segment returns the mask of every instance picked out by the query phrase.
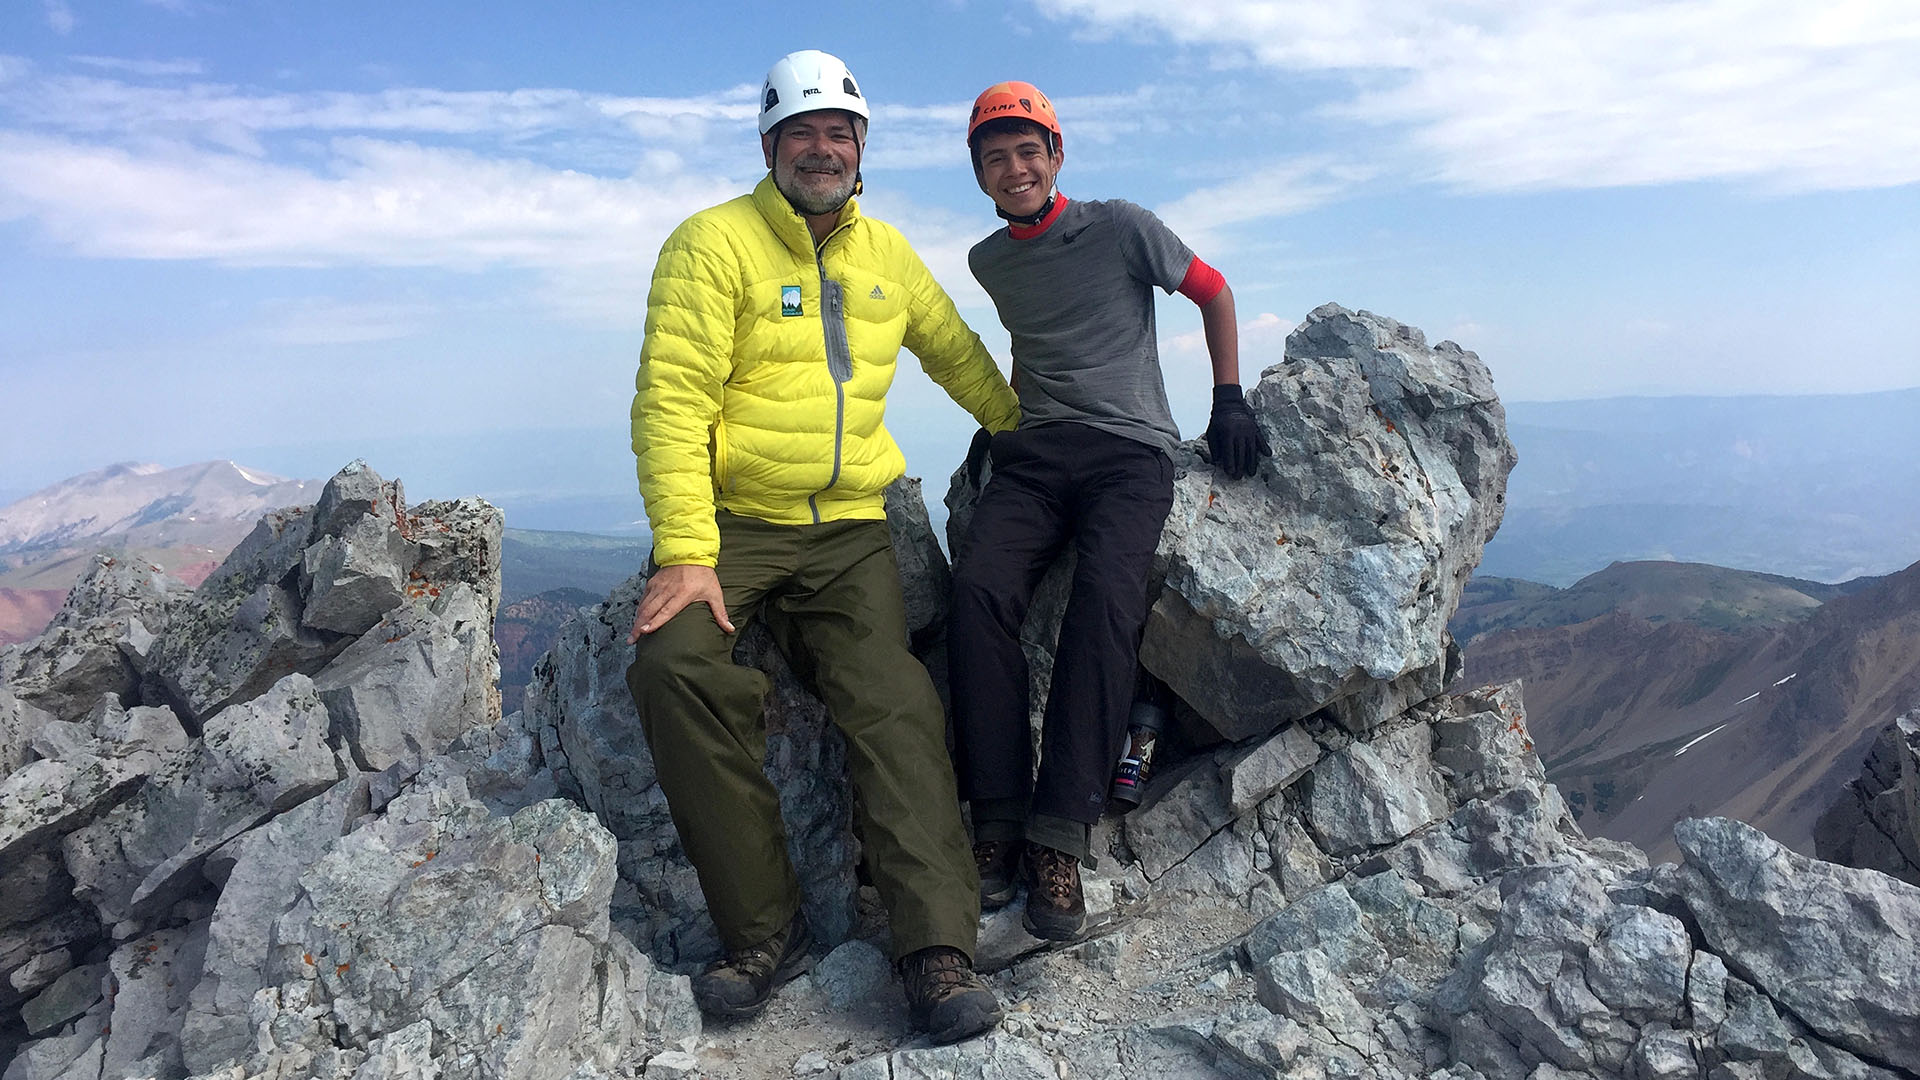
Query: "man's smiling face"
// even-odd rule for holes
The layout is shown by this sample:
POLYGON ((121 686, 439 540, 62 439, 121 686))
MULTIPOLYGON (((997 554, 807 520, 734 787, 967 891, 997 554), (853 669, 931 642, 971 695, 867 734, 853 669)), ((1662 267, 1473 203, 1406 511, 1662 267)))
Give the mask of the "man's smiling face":
POLYGON ((783 122, 776 130, 763 137, 763 148, 777 188, 801 213, 815 216, 837 213, 851 196, 859 166, 864 132, 862 123, 850 113, 836 109, 799 114, 783 122))
POLYGON ((1044 133, 1025 131, 986 133, 979 141, 980 185, 1005 213, 1016 218, 1030 217, 1038 213, 1053 190, 1056 177, 1063 162, 1063 152, 1053 152, 1044 133))

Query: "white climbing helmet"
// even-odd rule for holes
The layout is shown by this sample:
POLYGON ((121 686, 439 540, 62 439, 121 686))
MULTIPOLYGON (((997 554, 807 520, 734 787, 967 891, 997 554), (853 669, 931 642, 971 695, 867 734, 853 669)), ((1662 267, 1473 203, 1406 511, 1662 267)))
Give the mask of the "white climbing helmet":
POLYGON ((763 136, 784 119, 800 113, 830 109, 847 111, 867 121, 870 115, 866 101, 846 65, 839 58, 817 50, 802 50, 788 54, 775 63, 766 76, 762 91, 758 130, 763 136))

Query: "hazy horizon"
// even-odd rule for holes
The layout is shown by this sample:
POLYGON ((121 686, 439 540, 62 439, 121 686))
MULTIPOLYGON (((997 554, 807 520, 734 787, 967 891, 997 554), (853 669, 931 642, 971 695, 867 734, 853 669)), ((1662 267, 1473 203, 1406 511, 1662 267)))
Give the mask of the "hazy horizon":
MULTIPOLYGON (((1007 340, 963 259, 969 245, 1000 225, 972 179, 962 139, 968 102, 989 82, 1026 77, 1049 92, 1067 130, 1062 190, 1075 199, 1125 197, 1157 212, 1233 284, 1242 328, 1243 382, 1277 357, 1288 328, 1327 300, 1389 316, 1479 352, 1509 402, 1647 394, 1862 392, 1914 385, 1920 366, 1920 44, 1908 4, 1633 0, 1600 8, 1374 0, 1338 9, 1260 0, 1164 5, 1132 0, 812 6, 805 31, 773 5, 717 20, 707 9, 651 5, 539 8, 493 2, 297 8, 150 0, 91 5, 33 0, 0 8, 0 380, 0 490, 28 490, 80 462, 209 460, 239 449, 374 440, 400 431, 453 439, 480 426, 600 428, 625 422, 653 258, 668 229, 692 211, 747 191, 764 172, 753 123, 758 82, 774 58, 799 47, 838 51, 860 79, 874 111, 861 208, 904 231, 1004 365, 1007 340)), ((1204 427, 1210 377, 1193 305, 1162 297, 1158 327, 1174 416, 1188 436, 1204 427)), ((940 462, 963 453, 973 423, 906 362, 889 413, 940 462)))

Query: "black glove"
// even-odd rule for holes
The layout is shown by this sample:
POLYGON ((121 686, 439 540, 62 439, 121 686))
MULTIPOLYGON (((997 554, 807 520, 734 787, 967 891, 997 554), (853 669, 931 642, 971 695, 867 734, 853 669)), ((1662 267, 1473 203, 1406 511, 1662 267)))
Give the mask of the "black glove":
POLYGON ((969 484, 977 491, 981 485, 980 478, 984 467, 987 463, 991 444, 991 433, 982 426, 976 433, 971 442, 965 461, 965 468, 969 484))
POLYGON ((1239 384, 1219 384, 1214 387, 1211 419, 1205 435, 1212 464, 1230 479, 1242 479, 1253 475, 1257 469, 1259 456, 1271 456, 1271 449, 1250 407, 1245 401, 1239 384))

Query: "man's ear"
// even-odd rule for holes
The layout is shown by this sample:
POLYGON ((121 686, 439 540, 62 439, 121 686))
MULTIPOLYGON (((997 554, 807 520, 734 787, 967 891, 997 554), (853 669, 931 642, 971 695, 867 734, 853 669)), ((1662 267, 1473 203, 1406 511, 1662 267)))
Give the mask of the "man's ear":
POLYGON ((770 170, 774 164, 774 147, 779 131, 777 125, 774 130, 761 135, 761 140, 765 164, 770 170))

